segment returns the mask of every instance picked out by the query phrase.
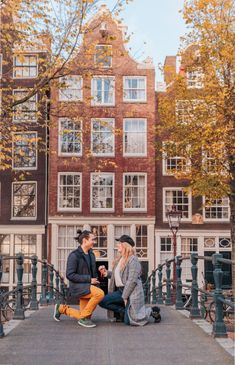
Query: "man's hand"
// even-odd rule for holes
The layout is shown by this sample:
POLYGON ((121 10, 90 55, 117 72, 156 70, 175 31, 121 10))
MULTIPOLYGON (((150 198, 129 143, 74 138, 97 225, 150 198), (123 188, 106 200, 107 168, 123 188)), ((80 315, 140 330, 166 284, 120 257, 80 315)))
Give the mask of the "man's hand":
POLYGON ((97 278, 91 278, 91 284, 96 285, 96 284, 100 284, 100 283, 97 278))

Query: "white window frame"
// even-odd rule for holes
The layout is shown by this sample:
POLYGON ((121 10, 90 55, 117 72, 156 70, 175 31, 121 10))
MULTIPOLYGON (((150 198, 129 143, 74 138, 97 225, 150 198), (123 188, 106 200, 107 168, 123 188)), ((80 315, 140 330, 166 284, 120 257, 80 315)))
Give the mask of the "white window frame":
POLYGON ((147 173, 139 172, 129 172, 131 173, 126 172, 128 173, 123 173, 123 211, 126 212, 147 212, 147 204, 148 206, 147 198, 148 182, 147 177, 147 173), (140 176, 144 176, 145 178, 145 207, 143 208, 126 208, 125 205, 125 177, 128 176, 136 176, 134 175, 140 176))
POLYGON ((186 71, 186 75, 187 87, 189 89, 202 89, 204 86, 203 80, 204 76, 203 70, 201 67, 197 67, 199 68, 196 68, 189 70, 186 71), (191 73, 192 75, 189 74, 191 73), (193 74, 193 79, 192 77, 193 74))
POLYGON ((80 81, 80 90, 79 88, 77 89, 73 87, 65 87, 63 88, 59 87, 59 95, 58 97, 60 102, 81 102, 83 99, 83 79, 81 75, 68 75, 66 76, 60 77, 59 81, 61 84, 64 83, 66 84, 68 78, 73 79, 73 82, 76 83, 76 82, 79 83, 80 81), (65 97, 65 94, 63 94, 62 90, 68 90, 71 89, 72 91, 77 90, 81 91, 80 92, 80 96, 71 98, 65 97))
MULTIPOLYGON (((162 156, 162 166, 163 176, 175 176, 179 171, 179 174, 189 173, 191 168, 191 163, 190 158, 183 157, 178 155, 168 157, 167 153, 163 151, 162 156), (186 169, 175 170, 175 172, 169 172, 167 169, 167 161, 168 159, 177 160, 177 161, 181 160, 185 160, 186 163, 185 168, 186 169)), ((163 147, 166 143, 164 142, 163 142, 163 147)), ((166 142, 169 143, 169 142, 172 143, 170 141, 166 142)))
MULTIPOLYGON (((34 76, 15 76, 15 61, 16 57, 22 56, 19 54, 17 54, 13 56, 13 79, 33 79, 37 77, 38 77, 38 55, 33 53, 32 54, 30 53, 23 53, 23 56, 26 57, 32 56, 36 58, 36 75, 34 76)), ((16 66, 19 67, 21 66, 16 66)))
MULTIPOLYGON (((70 121, 74 123, 77 122, 70 118, 66 118, 66 117, 64 118, 59 118, 58 123, 59 123, 58 144, 58 155, 62 157, 69 156, 67 157, 74 156, 82 156, 83 152, 83 124, 82 120, 79 120, 81 127, 81 140, 80 142, 81 148, 79 153, 69 152, 62 152, 61 149, 62 145, 61 136, 62 138, 61 129, 61 122, 68 121, 70 121)), ((73 131, 75 131, 74 129, 73 131)))
POLYGON ((91 121, 91 151, 93 156, 98 156, 102 157, 102 156, 106 157, 107 156, 114 157, 115 155, 115 119, 113 118, 92 118, 91 121), (108 152, 104 153, 95 153, 93 150, 93 122, 98 122, 96 121, 101 122, 112 122, 112 141, 113 151, 112 153, 108 152))
MULTIPOLYGON (((166 187, 168 188, 163 188, 163 222, 168 222, 168 220, 166 214, 167 213, 165 207, 166 190, 167 191, 183 191, 184 188, 182 187, 166 187)), ((181 221, 184 222, 190 222, 192 219, 192 195, 190 191, 188 194, 188 218, 183 218, 182 216, 181 221)), ((177 210, 177 206, 176 204, 176 208, 177 210)))
MULTIPOLYGON (((35 123, 37 122, 38 104, 38 95, 37 93, 34 95, 36 100, 35 101, 36 105, 35 110, 35 117, 32 119, 28 120, 27 118, 23 117, 20 119, 19 117, 17 118, 16 119, 17 111, 16 109, 16 114, 14 109, 13 111, 13 122, 16 123, 35 123)), ((14 89, 13 92, 13 97, 15 100, 14 96, 18 93, 16 92, 24 92, 29 93, 29 90, 25 89, 14 89)), ((21 114, 28 113, 23 111, 22 111, 21 114)), ((23 105, 25 103, 23 103, 19 105, 23 105)), ((20 115, 20 112, 18 112, 18 115, 20 115)), ((31 99, 30 97, 27 101, 31 99)), ((17 106, 15 107, 17 108, 17 106)))
POLYGON ((14 181, 16 182, 12 182, 11 197, 11 220, 29 220, 33 221, 37 220, 37 181, 14 181), (35 213, 36 213, 35 217, 14 217, 13 212, 13 204, 14 200, 13 187, 15 184, 35 184, 35 213))
POLYGON ((38 132, 36 131, 27 131, 23 132, 13 132, 12 149, 12 169, 15 170, 33 170, 31 171, 39 169, 38 168, 38 132), (35 146, 36 154, 36 163, 35 167, 14 167, 14 157, 15 153, 14 144, 14 137, 17 133, 19 136, 19 134, 23 135, 24 134, 29 134, 31 133, 35 134, 35 142, 36 148, 35 146))
POLYGON ((111 172, 103 172, 97 173, 93 172, 95 173, 90 173, 90 211, 93 212, 114 212, 115 210, 115 174, 111 172), (112 208, 94 208, 92 207, 93 199, 92 197, 93 193, 93 187, 92 183, 93 177, 94 176, 97 175, 101 175, 112 176, 113 180, 112 189, 113 187, 112 196, 112 208))
MULTIPOLYGON (((220 208, 227 207, 228 209, 228 218, 206 218, 206 198, 207 197, 203 196, 203 220, 206 222, 229 222, 230 220, 230 214, 231 214, 230 210, 229 199, 228 197, 223 197, 227 199, 228 199, 228 204, 227 206, 223 205, 211 204, 210 207, 222 207, 220 208)), ((221 199, 223 199, 222 197, 221 199)))
MULTIPOLYGON (((69 172, 65 171, 67 172, 59 172, 58 175, 57 195, 57 209, 58 211, 67 212, 81 212, 82 210, 82 173, 76 172, 69 172), (77 174, 80 178, 80 206, 81 207, 77 208, 60 207, 60 187, 61 189, 60 181, 60 177, 64 175, 70 175, 77 176, 77 174)), ((76 186, 74 185, 70 186, 72 187, 76 186)))
MULTIPOLYGON (((147 122, 147 118, 124 118, 123 121, 123 156, 134 157, 146 157, 147 155, 147 131, 148 133, 147 126, 148 126, 147 122), (127 132, 126 133, 125 123, 128 121, 133 121, 131 120, 138 121, 143 121, 145 125, 145 131, 143 132, 144 136, 144 139, 145 149, 143 153, 137 152, 139 153, 135 153, 131 152, 132 153, 125 152, 125 136, 127 132)), ((131 132, 131 131, 128 133, 143 133, 141 132, 137 132, 135 131, 131 132)))
POLYGON ((108 69, 112 68, 112 59, 113 61, 112 52, 112 45, 104 44, 97 44, 95 47, 95 49, 94 62, 97 67, 104 69, 108 69), (97 62, 97 48, 99 47, 110 48, 111 50, 110 55, 109 55, 105 57, 110 57, 110 65, 108 66, 104 66, 106 65, 99 64, 99 62, 97 62))
POLYGON ((115 76, 99 75, 94 75, 91 80, 91 106, 115 106, 115 76), (102 80, 102 101, 101 103, 96 101, 95 92, 95 86, 94 88, 95 80, 97 79, 101 79, 103 80, 108 78, 112 80, 111 86, 113 89, 113 101, 109 103, 104 103, 103 100, 104 87, 103 86, 104 82, 102 80))
MULTIPOLYGON (((123 102, 132 103, 146 103, 147 101, 147 76, 143 75, 144 76, 139 75, 137 76, 123 76, 123 102), (144 99, 129 99, 126 97, 125 96, 126 89, 125 88, 125 80, 128 79, 144 79, 145 83, 145 95, 144 99)), ((128 88, 127 90, 129 90, 128 88)), ((136 90, 138 90, 137 88, 136 90)))

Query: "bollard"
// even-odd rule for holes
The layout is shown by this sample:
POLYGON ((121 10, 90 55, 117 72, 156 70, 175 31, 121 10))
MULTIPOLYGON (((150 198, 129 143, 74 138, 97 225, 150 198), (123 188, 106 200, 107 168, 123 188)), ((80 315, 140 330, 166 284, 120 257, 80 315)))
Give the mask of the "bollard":
POLYGON ((54 265, 50 265, 52 266, 49 266, 49 280, 50 278, 49 287, 49 302, 50 304, 54 303, 54 265))
POLYGON ((45 260, 43 260, 42 269, 42 294, 40 299, 40 303, 42 306, 46 306, 48 304, 47 301, 47 282, 48 272, 47 261, 45 260))
POLYGON ((37 298, 37 266, 38 260, 37 256, 33 256, 31 257, 32 267, 32 274, 31 291, 31 295, 30 310, 38 310, 39 308, 37 298))
POLYGON ((213 271, 213 275, 215 284, 214 299, 216 312, 215 313, 215 321, 213 324, 213 331, 212 333, 214 337, 227 337, 227 333, 225 324, 223 318, 223 304, 222 299, 223 301, 224 297, 222 293, 222 284, 223 272, 221 268, 223 264, 218 261, 219 258, 223 258, 222 254, 213 254, 212 257, 212 261, 214 269, 213 271))
POLYGON ((159 264, 158 267, 158 290, 159 288, 158 297, 158 304, 163 304, 163 300, 162 287, 162 265, 159 264))
POLYGON ((184 309, 183 305, 184 306, 182 298, 182 283, 181 276, 182 270, 181 266, 182 260, 182 256, 176 256, 176 302, 175 307, 177 310, 184 309))
POLYGON ((61 304, 60 302, 59 287, 59 279, 60 281, 59 277, 59 273, 60 272, 56 271, 56 276, 55 280, 56 284, 56 296, 55 301, 56 299, 56 304, 61 304))
POLYGON ((156 272, 154 269, 152 272, 152 304, 156 304, 157 300, 156 295, 156 272))
POLYGON ((14 314, 13 319, 25 319, 23 303, 23 283, 22 281, 23 277, 24 267, 23 269, 24 258, 23 254, 19 253, 16 257, 17 267, 16 271, 17 273, 17 279, 16 304, 16 308, 14 314))
POLYGON ((171 264, 167 259, 166 261, 166 284, 167 294, 166 296, 165 305, 172 305, 171 294, 171 277, 170 279, 171 273, 171 264))
POLYGON ((198 287, 197 276, 198 270, 197 266, 198 258, 197 253, 192 253, 191 256, 191 261, 192 267, 191 265, 192 281, 191 291, 192 299, 192 306, 190 312, 190 318, 201 318, 200 310, 198 304, 198 287))
MULTIPOLYGON (((2 309, 3 299, 3 295, 4 294, 0 293, 0 338, 4 337, 4 331, 2 321, 2 309)), ((1 283, 3 271, 3 259, 1 255, 0 258, 0 285, 1 283)))

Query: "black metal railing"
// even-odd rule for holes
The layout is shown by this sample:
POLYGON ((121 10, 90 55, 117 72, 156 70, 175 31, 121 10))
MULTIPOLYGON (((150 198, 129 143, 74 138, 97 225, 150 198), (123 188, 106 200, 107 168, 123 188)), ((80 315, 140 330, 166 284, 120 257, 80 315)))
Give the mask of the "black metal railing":
POLYGON ((4 336, 3 322, 9 320, 10 318, 25 320, 25 312, 27 309, 34 310, 39 310, 39 305, 44 306, 56 303, 65 303, 67 296, 67 286, 65 285, 63 276, 56 270, 53 265, 44 260, 40 260, 37 256, 24 256, 21 252, 15 256, 0 256, 0 338, 4 336), (15 260, 16 264, 16 275, 17 279, 16 286, 13 290, 9 291, 8 290, 4 291, 4 287, 2 287, 1 283, 3 272, 3 264, 4 260, 15 260), (31 260, 31 269, 32 279, 30 284, 24 284, 23 280, 24 270, 24 260, 31 260), (42 265, 42 273, 41 280, 38 282, 38 265, 42 265))
POLYGON ((224 321, 225 305, 232 309, 230 311, 234 319, 235 304, 230 296, 229 300, 227 300, 224 295, 222 288, 222 281, 223 277, 222 264, 225 263, 231 265, 235 265, 233 261, 228 259, 224 259, 222 255, 217 253, 210 256, 200 256, 194 253, 187 257, 177 256, 159 265, 148 277, 144 284, 145 300, 147 304, 160 304, 171 305, 175 304, 175 309, 180 310, 184 309, 184 305, 182 289, 186 287, 190 289, 191 301, 190 314, 190 318, 202 318, 202 311, 200 306, 205 304, 205 300, 211 296, 215 310, 215 319, 213 323, 213 328, 212 333, 214 337, 227 337, 227 333, 226 326, 224 321), (215 288, 213 292, 198 287, 198 260, 211 261, 213 265, 213 273, 215 288), (183 285, 181 279, 182 269, 181 265, 184 260, 191 260, 191 285, 183 285), (175 262, 176 268, 176 281, 174 284, 171 278, 172 266, 175 262), (203 298, 199 307, 199 294, 201 294, 203 298), (163 292, 163 287, 166 287, 165 292, 163 292), (163 271, 165 271, 165 277, 163 277, 163 271), (158 282, 156 285, 157 279, 158 274, 158 282))

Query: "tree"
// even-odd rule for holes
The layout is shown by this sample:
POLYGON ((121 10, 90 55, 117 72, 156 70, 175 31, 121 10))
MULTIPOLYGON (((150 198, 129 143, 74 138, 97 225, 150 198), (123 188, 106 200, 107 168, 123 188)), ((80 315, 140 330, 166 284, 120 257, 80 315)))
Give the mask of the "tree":
MULTIPOLYGON (((12 123, 12 117, 22 114, 22 109, 27 111, 28 106, 37 93, 41 94, 37 104, 37 117, 42 128, 49 127, 45 121, 47 112, 46 107, 50 94, 50 86, 52 81, 70 74, 70 65, 73 57, 81 46, 83 37, 88 32, 94 31, 86 24, 97 9, 99 0, 6 0, 0 0, 0 8, 1 24, 0 35, 1 39, 0 52, 3 56, 3 70, 0 89, 2 98, 0 129, 1 134, 0 143, 0 171, 11 168, 12 152, 11 142, 13 133, 28 129, 26 123, 12 123), (24 63, 24 52, 31 50, 38 55, 38 74, 33 83, 24 93, 13 93, 13 89, 17 88, 12 77, 14 66, 12 62, 13 54, 18 54, 18 62, 24 63)), ((117 16, 124 5, 129 0, 117 0, 112 11, 117 16)), ((78 67, 84 72, 89 72, 85 63, 81 59, 78 67)), ((94 45, 89 44, 84 51, 88 54, 92 52, 94 45)), ((38 140, 39 148, 46 149, 45 141, 38 140)))
MULTIPOLYGON (((162 148, 165 154, 182 156, 182 166, 175 171, 177 178, 187 178, 193 195, 207 197, 206 204, 211 205, 215 199, 229 198, 230 208, 231 237, 232 245, 232 258, 235 262, 235 130, 234 107, 235 96, 234 91, 235 61, 234 4, 234 0, 185 0, 183 16, 190 30, 183 40, 182 48, 180 53, 182 61, 180 71, 172 83, 168 86, 166 94, 159 98, 159 109, 161 124, 159 131, 161 138, 171 142, 165 143, 162 148), (190 169, 185 167, 187 159, 191 160, 190 169)), ((233 265, 233 284, 235 281, 235 274, 233 265)))

